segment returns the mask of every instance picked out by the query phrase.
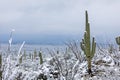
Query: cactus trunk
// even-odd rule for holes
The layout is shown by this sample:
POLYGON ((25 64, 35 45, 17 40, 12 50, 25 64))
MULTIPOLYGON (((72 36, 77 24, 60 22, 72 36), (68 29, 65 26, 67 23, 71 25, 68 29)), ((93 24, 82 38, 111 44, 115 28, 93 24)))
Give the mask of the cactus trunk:
POLYGON ((91 74, 92 73, 91 66, 91 59, 89 57, 88 62, 88 73, 91 74))

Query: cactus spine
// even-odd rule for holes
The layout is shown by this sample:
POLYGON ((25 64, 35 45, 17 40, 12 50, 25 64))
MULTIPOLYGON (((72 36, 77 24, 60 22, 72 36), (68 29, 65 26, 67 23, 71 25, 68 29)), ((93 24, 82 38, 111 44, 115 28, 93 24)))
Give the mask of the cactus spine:
POLYGON ((81 44, 80 42, 81 49, 85 52, 83 53, 87 56, 86 57, 88 64, 88 73, 91 74, 92 74, 91 65, 91 61, 95 53, 96 48, 96 44, 94 36, 92 39, 92 43, 91 45, 90 36, 90 25, 88 21, 88 15, 87 11, 85 11, 86 21, 85 33, 84 34, 84 40, 83 38, 81 44))
POLYGON ((120 50, 120 36, 119 36, 117 37, 116 38, 116 42, 119 46, 119 52, 120 50))
POLYGON ((40 64, 44 63, 43 62, 42 54, 43 53, 39 52, 40 64))

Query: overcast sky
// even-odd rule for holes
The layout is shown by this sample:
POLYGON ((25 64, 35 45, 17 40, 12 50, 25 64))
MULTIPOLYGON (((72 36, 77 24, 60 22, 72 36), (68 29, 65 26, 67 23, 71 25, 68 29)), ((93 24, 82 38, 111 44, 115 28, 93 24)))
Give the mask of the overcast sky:
POLYGON ((74 35, 83 34, 84 30, 85 22, 85 14, 84 16, 85 10, 88 10, 89 18, 89 23, 90 21, 92 35, 100 35, 102 36, 103 34, 110 35, 116 35, 116 36, 120 34, 120 0, 0 0, 0 33, 1 35, 8 34, 10 33, 11 29, 16 29, 15 34, 28 35, 39 35, 37 34, 43 35, 47 34, 54 35, 74 35))

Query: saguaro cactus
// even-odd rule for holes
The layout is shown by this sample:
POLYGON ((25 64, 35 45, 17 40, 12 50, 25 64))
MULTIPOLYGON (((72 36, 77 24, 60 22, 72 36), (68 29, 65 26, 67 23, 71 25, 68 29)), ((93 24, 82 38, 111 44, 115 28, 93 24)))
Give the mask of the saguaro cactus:
MULTIPOLYGON (((19 64, 23 63, 22 62, 23 56, 24 55, 20 56, 19 60, 19 64)), ((22 54, 22 52, 19 53, 22 54)))
POLYGON ((22 55, 19 59, 19 62, 21 65, 22 61, 22 55))
POLYGON ((37 52, 35 48, 34 53, 34 60, 37 56, 37 52))
POLYGON ((43 62, 42 54, 43 53, 39 52, 40 64, 44 63, 43 62))
POLYGON ((26 50, 24 50, 24 55, 23 53, 24 59, 25 61, 26 59, 26 50))
POLYGON ((86 57, 88 64, 88 73, 91 74, 92 74, 91 65, 91 61, 95 53, 96 48, 96 44, 94 36, 92 39, 92 43, 91 45, 90 36, 90 25, 88 21, 88 14, 86 10, 85 14, 86 18, 86 23, 84 24, 86 24, 84 36, 84 40, 83 38, 81 44, 80 42, 81 48, 84 52, 84 53, 86 56, 86 57))
POLYGON ((33 54, 31 56, 33 62, 34 58, 34 55, 33 54))
POLYGON ((2 55, 0 53, 0 80, 2 80, 2 68, 1 70, 2 66, 2 55))
POLYGON ((2 66, 2 55, 0 53, 0 69, 2 66))
POLYGON ((116 38, 116 42, 119 46, 119 52, 120 50, 120 36, 119 36, 117 37, 116 38))

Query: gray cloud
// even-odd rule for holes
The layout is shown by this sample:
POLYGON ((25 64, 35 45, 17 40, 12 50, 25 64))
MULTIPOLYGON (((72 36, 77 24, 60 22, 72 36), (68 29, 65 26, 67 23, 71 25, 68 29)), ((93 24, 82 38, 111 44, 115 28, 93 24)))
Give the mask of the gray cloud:
POLYGON ((9 31, 13 28, 17 30, 16 31, 15 33, 22 34, 71 34, 82 34, 84 30, 84 11, 87 10, 88 10, 89 14, 89 19, 91 24, 92 34, 94 35, 98 35, 106 33, 107 34, 116 34, 116 35, 120 34, 119 29, 120 31, 120 15, 119 17, 120 11, 119 9, 120 5, 120 1, 118 0, 88 0, 90 1, 86 0, 0 0, 0 34, 4 34, 7 32, 11 32, 9 31))

